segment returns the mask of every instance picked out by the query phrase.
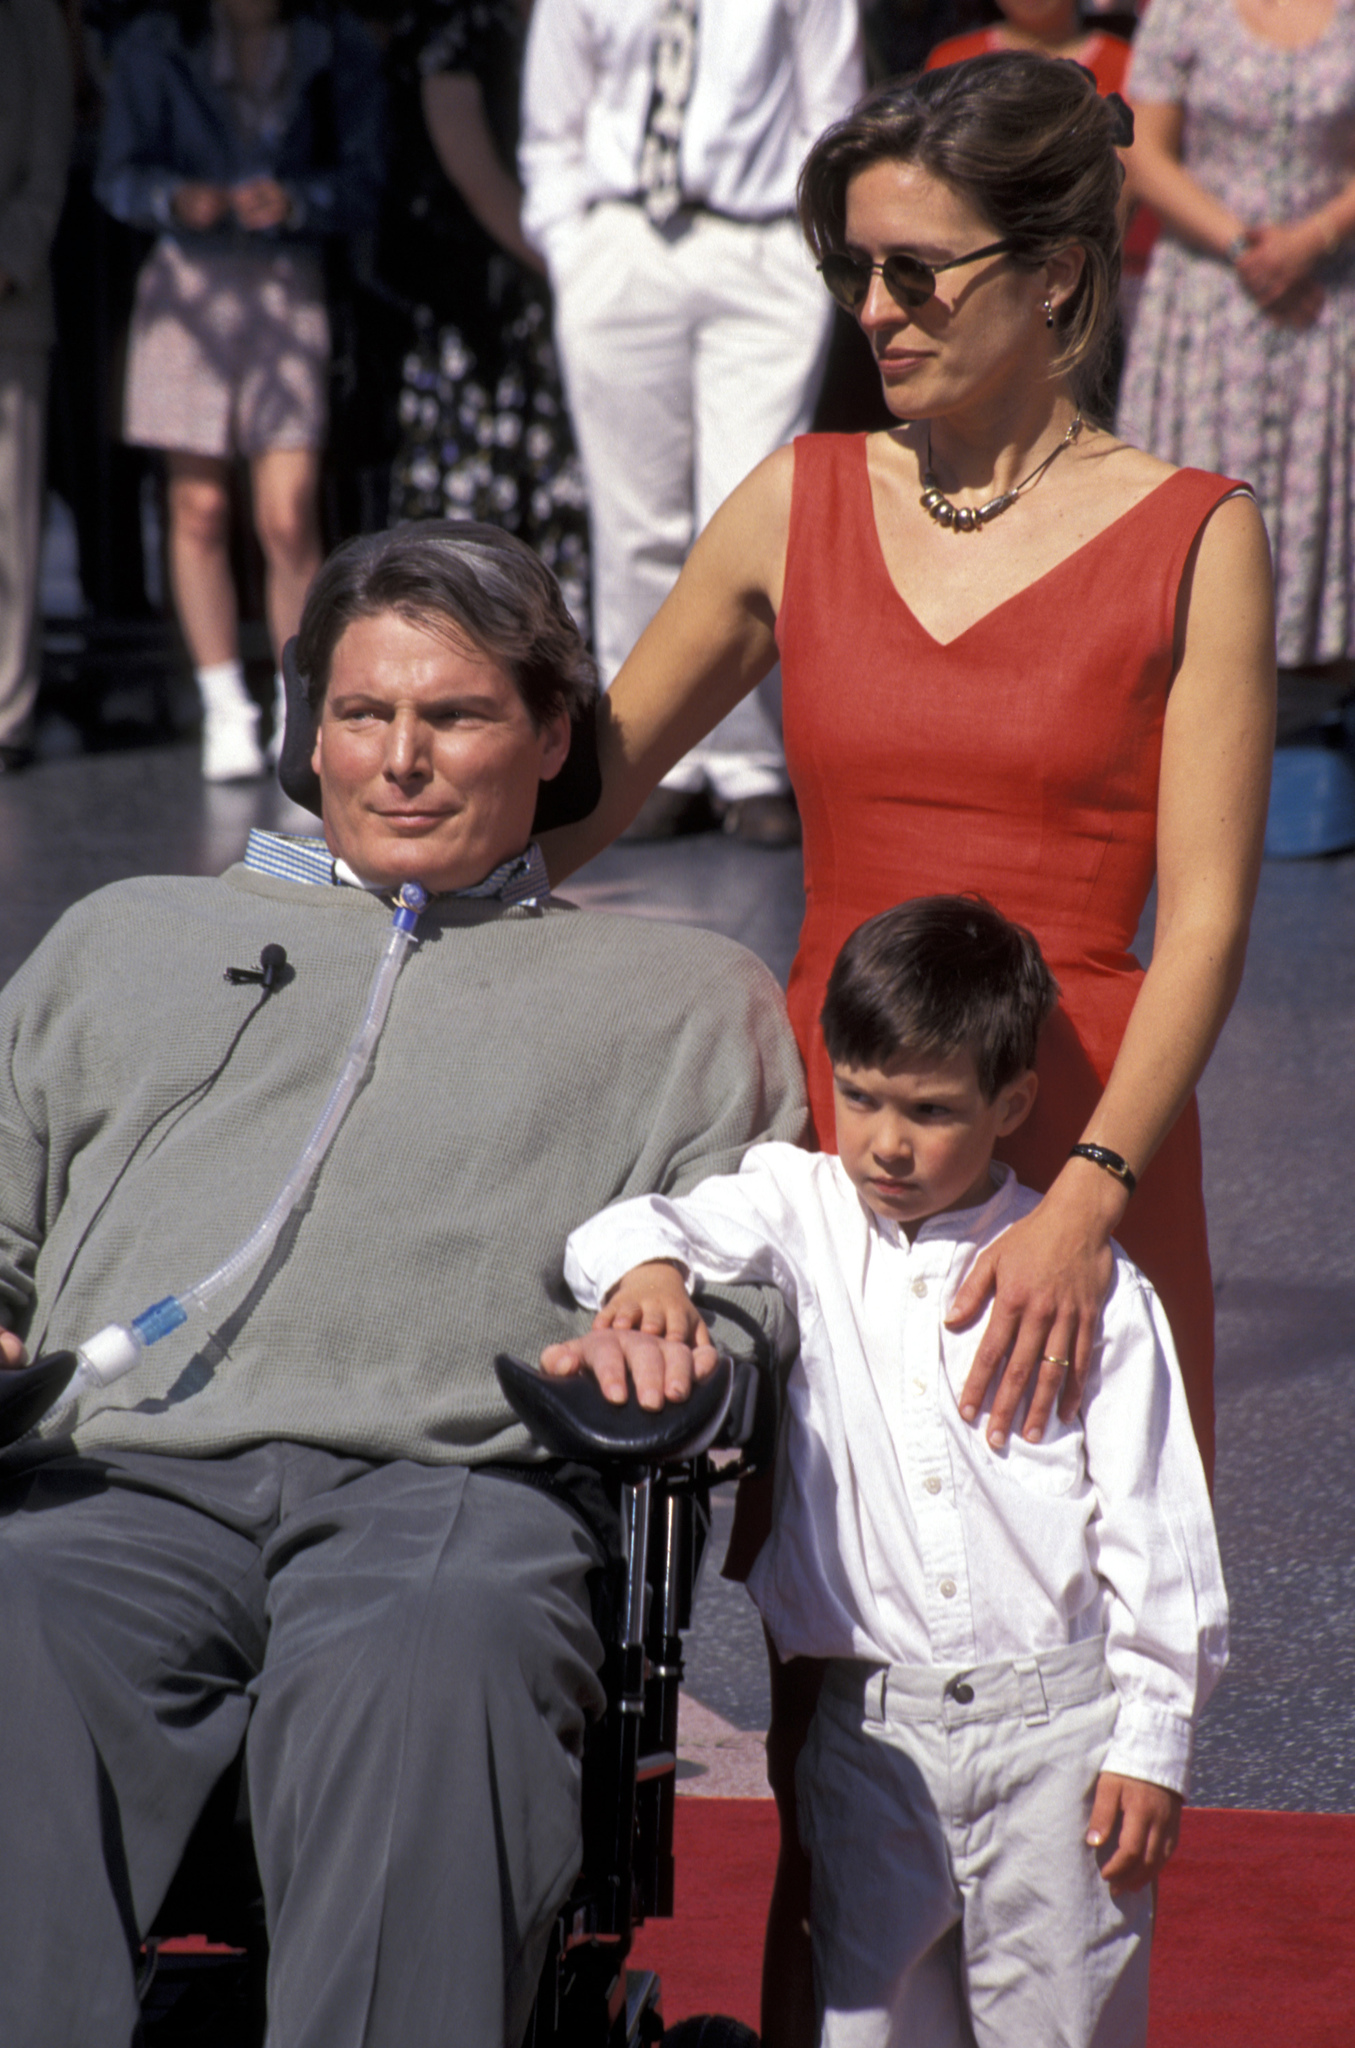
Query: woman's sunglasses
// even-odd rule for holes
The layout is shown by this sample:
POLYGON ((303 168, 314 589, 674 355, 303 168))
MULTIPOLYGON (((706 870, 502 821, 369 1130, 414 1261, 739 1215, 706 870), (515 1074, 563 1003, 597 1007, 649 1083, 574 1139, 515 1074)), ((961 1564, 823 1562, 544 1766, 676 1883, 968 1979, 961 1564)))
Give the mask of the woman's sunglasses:
POLYGON ((1009 252, 1013 245, 1005 239, 941 264, 929 265, 914 255, 893 252, 877 264, 846 252, 830 252, 817 266, 832 297, 849 312, 856 313, 863 304, 869 291, 871 277, 878 271, 891 298, 901 307, 915 312, 934 296, 938 273, 996 254, 1009 252))

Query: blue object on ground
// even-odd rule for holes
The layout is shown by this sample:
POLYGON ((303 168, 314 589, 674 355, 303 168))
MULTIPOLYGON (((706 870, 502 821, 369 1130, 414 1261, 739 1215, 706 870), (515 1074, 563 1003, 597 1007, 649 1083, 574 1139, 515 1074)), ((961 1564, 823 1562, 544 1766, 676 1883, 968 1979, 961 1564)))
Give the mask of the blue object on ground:
POLYGON ((1336 852, 1355 846, 1355 756, 1345 747, 1317 743, 1279 747, 1275 755, 1264 851, 1266 859, 1303 859, 1336 852))

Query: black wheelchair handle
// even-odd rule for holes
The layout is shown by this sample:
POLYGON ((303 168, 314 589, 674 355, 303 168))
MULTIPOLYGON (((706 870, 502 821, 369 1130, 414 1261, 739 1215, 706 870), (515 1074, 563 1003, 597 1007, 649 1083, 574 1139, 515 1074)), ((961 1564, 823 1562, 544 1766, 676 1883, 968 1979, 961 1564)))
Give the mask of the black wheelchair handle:
POLYGON ((745 1375, 755 1373, 753 1366, 722 1355, 711 1373, 695 1384, 687 1400, 652 1411, 640 1408, 632 1389, 624 1406, 607 1401, 591 1372, 553 1379, 506 1353, 494 1361, 501 1389, 519 1420, 552 1455, 593 1463, 660 1464, 696 1457, 719 1442, 732 1409, 740 1423, 753 1412, 745 1375))

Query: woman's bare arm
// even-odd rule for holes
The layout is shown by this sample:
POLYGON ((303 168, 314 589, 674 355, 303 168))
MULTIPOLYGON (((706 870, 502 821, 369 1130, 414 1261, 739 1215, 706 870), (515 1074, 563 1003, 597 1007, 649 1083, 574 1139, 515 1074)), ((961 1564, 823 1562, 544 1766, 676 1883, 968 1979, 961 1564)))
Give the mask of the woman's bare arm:
POLYGON ((787 447, 763 461, 726 501, 697 540, 676 585, 623 666, 600 706, 598 739, 604 791, 597 809, 581 823, 543 835, 542 844, 553 882, 558 882, 611 842, 626 827, 662 776, 767 674, 777 659, 775 624, 784 574, 794 456, 787 447))
POLYGON ((1355 233, 1355 179, 1351 180, 1320 208, 1291 222, 1269 224, 1253 232, 1250 248, 1236 261, 1237 272, 1249 294, 1262 306, 1274 305, 1310 276, 1314 269, 1355 233))
MULTIPOLYGON (((1274 732, 1274 633, 1268 544, 1259 515, 1249 499, 1222 503, 1207 523, 1183 588, 1176 674, 1165 719, 1158 808, 1158 901, 1154 951, 1104 1094, 1082 1136, 1116 1151, 1141 1175, 1197 1083, 1240 984, 1261 856, 1274 732)), ((952 1320, 971 1321, 992 1294, 995 1303, 961 1405, 976 1414, 986 1385, 1011 1353, 989 1424, 990 1435, 1005 1436, 1027 1382, 1041 1376, 1023 1434, 1038 1438, 1063 1387, 1062 1410, 1071 1414, 1085 1385, 1096 1321, 1109 1279, 1109 1241, 1129 1199, 1114 1178, 1090 1162, 1071 1158, 1036 1209, 976 1262, 956 1299, 952 1320), (1068 1380, 1046 1357, 1074 1361, 1068 1380)))
POLYGON ((1152 206, 1171 230, 1204 251, 1222 257, 1246 226, 1231 209, 1201 186, 1180 162, 1184 117, 1182 106, 1172 103, 1134 102, 1135 140, 1126 155, 1126 170, 1135 198, 1152 206))
POLYGON ((499 156, 485 113, 482 89, 478 80, 469 73, 442 73, 422 80, 421 99, 428 134, 445 174, 461 194, 476 219, 506 251, 537 272, 544 273, 543 259, 523 237, 520 220, 521 189, 499 156))
POLYGON ((1321 304, 1320 284, 1311 277, 1318 264, 1355 231, 1355 179, 1312 213, 1290 222, 1244 223, 1221 201, 1203 189, 1181 163, 1183 108, 1173 103, 1135 105, 1136 139, 1126 158, 1127 178, 1135 197, 1152 204, 1172 231, 1202 250, 1224 259, 1244 235, 1251 245, 1235 259, 1238 277, 1259 306, 1283 318, 1291 317, 1304 325, 1321 304))

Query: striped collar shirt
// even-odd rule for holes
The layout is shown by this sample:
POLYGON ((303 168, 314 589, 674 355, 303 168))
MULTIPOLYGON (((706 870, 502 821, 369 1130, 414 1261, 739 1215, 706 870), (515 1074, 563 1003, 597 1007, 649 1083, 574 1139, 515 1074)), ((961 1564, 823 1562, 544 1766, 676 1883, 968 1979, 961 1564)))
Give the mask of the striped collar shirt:
MULTIPOLYGON (((243 862, 251 870, 293 882, 371 888, 341 860, 337 861, 325 840, 320 835, 292 835, 257 827, 250 830, 243 862)), ((506 906, 544 903, 550 896, 550 883, 539 846, 533 841, 523 852, 503 862, 476 885, 442 893, 448 896, 475 899, 496 899, 506 906)))

